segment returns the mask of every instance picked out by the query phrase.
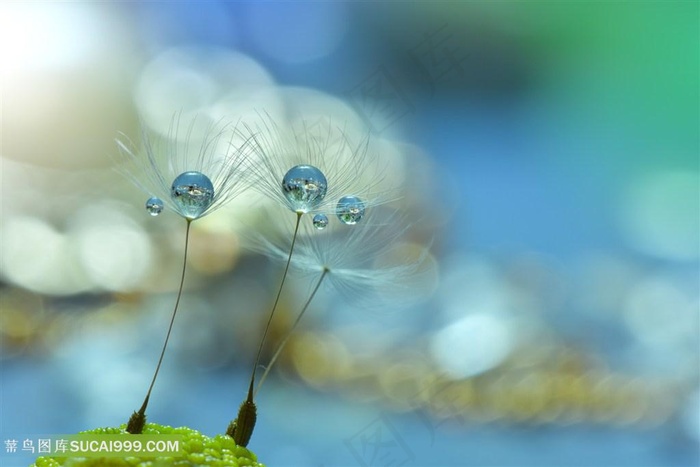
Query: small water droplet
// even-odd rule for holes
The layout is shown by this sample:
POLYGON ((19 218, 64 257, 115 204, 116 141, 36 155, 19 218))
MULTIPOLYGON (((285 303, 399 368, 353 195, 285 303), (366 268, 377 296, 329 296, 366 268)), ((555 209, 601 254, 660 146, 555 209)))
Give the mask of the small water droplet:
POLYGON ((313 217, 312 223, 313 222, 314 227, 319 230, 322 230, 326 228, 329 222, 329 220, 327 216, 323 214, 318 214, 313 217))
POLYGON ((155 197, 152 197, 147 200, 145 205, 146 209, 151 216, 156 216, 160 214, 164 209, 164 205, 163 201, 159 198, 155 197))
POLYGON ((171 196, 179 208, 179 212, 188 219, 195 219, 201 216, 211 205, 214 200, 214 188, 212 183, 207 176, 199 172, 193 171, 181 173, 173 182, 171 189, 171 196))
POLYGON ((327 191, 327 180, 323 173, 316 167, 309 165, 299 165, 290 169, 285 175, 282 182, 283 193, 292 206, 294 211, 300 213, 306 213, 317 207, 323 200, 327 191))
POLYGON ((336 209, 336 213, 341 222, 348 225, 353 225, 360 221, 365 213, 365 204, 361 199, 355 196, 343 196, 338 202, 336 209))

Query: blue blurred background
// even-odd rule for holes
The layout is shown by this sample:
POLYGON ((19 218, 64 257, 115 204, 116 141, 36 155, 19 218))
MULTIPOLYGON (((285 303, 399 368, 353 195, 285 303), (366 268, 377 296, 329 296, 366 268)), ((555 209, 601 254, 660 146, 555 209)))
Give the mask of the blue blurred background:
MULTIPOLYGON (((404 250, 428 255, 430 271, 412 302, 369 312, 353 308, 328 291, 309 316, 258 399, 260 417, 250 447, 268 466, 699 466, 700 415, 699 366, 700 323, 699 12, 698 2, 211 2, 3 3, 0 11, 3 76, 0 330, 2 466, 27 465, 35 457, 21 450, 21 440, 124 423, 141 402, 161 344, 177 284, 184 225, 172 213, 151 219, 142 207, 146 196, 113 170, 119 132, 138 140, 140 126, 165 135, 173 113, 245 120, 265 111, 277 119, 342 122, 393 158, 396 175, 406 183, 401 205, 417 222, 404 250), (20 439, 18 452, 6 453, 7 439, 20 439)), ((149 410, 150 421, 176 426, 188 425, 210 435, 223 432, 243 397, 252 356, 281 268, 239 247, 241 234, 257 221, 249 212, 257 201, 246 197, 195 224, 184 305, 149 410)))

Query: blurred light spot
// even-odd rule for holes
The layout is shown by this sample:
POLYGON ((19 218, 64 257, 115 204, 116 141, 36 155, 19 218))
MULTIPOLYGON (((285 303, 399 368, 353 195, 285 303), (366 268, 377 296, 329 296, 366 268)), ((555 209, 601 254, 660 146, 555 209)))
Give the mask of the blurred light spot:
POLYGON ((700 178, 697 173, 689 171, 676 171, 649 175, 638 180, 631 186, 622 203, 620 215, 621 229, 631 244, 643 252, 658 257, 676 260, 696 260, 700 255, 700 178))
POLYGON ((9 281, 17 285, 36 292, 51 294, 73 294, 89 289, 89 282, 80 269, 76 268, 71 246, 66 237, 44 221, 35 218, 15 217, 4 221, 1 232, 0 250, 2 254, 0 261, 2 273, 9 281))
POLYGON ((624 305, 624 318, 633 334, 643 342, 649 345, 670 347, 689 343, 697 334, 699 315, 698 306, 669 280, 662 277, 658 277, 641 282, 631 291, 624 305))
POLYGON ((287 86, 280 86, 279 91, 290 118, 292 127, 301 135, 305 132, 322 137, 330 131, 337 131, 341 129, 343 133, 353 135, 366 135, 368 130, 367 126, 354 109, 344 100, 321 91, 311 88, 287 86))
POLYGON ((325 336, 309 333, 305 333, 293 340, 290 350, 291 357, 295 368, 301 378, 308 383, 316 387, 322 387, 348 373, 350 357, 346 347, 339 339, 330 335, 325 336))
POLYGON ((252 3, 248 20, 251 35, 261 49, 277 60, 290 63, 302 63, 312 61, 328 55, 338 46, 348 28, 347 7, 343 2, 285 3, 260 3, 252 3))
POLYGON ((129 290, 137 286, 144 278, 151 264, 151 246, 148 237, 141 227, 127 218, 115 216, 110 219, 103 217, 97 217, 93 223, 85 225, 76 233, 75 239, 80 259, 93 284, 102 289, 117 291, 129 290))
POLYGON ((431 342, 431 352, 437 364, 453 378, 464 378, 488 371, 501 363, 510 354, 513 344, 513 336, 508 326, 503 320, 487 314, 471 314, 437 332, 431 342))
MULTIPOLYGON (((274 81, 267 71, 250 57, 224 49, 191 47, 170 49, 157 56, 143 69, 135 91, 135 100, 145 124, 153 130, 163 135, 167 135, 174 115, 177 111, 185 117, 197 114, 209 114, 210 118, 215 121, 223 117, 220 106, 216 112, 211 112, 221 98, 237 91, 250 93, 258 89, 262 90, 271 87, 274 81)), ((235 107, 227 115, 235 114, 235 107)), ((189 135, 179 135, 184 139, 189 135)))
MULTIPOLYGON (((270 81, 261 79, 256 83, 243 83, 232 87, 210 107, 209 113, 214 119, 227 118, 234 120, 239 119, 252 127, 262 124, 268 117, 277 122, 281 122, 284 118, 286 111, 278 87, 270 81)), ((235 134, 232 143, 235 147, 239 147, 248 137, 244 134, 235 134)))
POLYGON ((7 3, 3 2, 0 6, 0 44, 2 48, 1 56, 4 73, 66 68, 85 61, 95 54, 100 43, 96 38, 103 38, 106 31, 104 22, 99 19, 90 5, 85 3, 13 2, 7 3))

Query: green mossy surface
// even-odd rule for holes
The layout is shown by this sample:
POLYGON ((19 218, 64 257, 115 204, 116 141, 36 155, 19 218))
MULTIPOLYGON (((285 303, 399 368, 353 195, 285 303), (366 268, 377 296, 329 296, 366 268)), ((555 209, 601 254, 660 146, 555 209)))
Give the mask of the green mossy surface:
MULTIPOLYGON (((222 435, 208 437, 193 429, 186 427, 175 428, 151 423, 147 423, 142 434, 153 435, 183 435, 183 440, 179 449, 184 455, 180 457, 127 457, 123 458, 111 457, 90 457, 86 458, 72 457, 39 457, 30 467, 178 467, 210 466, 223 467, 265 467, 257 461, 257 457, 245 447, 237 446, 230 436, 222 435)), ((102 428, 81 432, 87 434, 127 434, 125 424, 118 428, 102 428)))

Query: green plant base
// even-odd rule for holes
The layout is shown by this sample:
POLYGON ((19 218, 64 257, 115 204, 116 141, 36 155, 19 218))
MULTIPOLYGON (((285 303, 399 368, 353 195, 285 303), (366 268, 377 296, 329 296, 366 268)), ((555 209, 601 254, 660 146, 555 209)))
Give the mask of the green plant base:
MULTIPOLYGON (((265 467, 257 461, 256 455, 246 448, 236 445, 232 438, 226 435, 206 436, 195 430, 187 427, 180 427, 176 428, 152 423, 146 423, 142 434, 151 435, 183 435, 183 440, 179 449, 184 455, 180 457, 126 457, 122 458, 114 457, 39 457, 30 467, 176 467, 194 467, 198 466, 217 467, 265 467)), ((81 434, 127 434, 125 424, 117 428, 102 428, 81 432, 81 434)))

